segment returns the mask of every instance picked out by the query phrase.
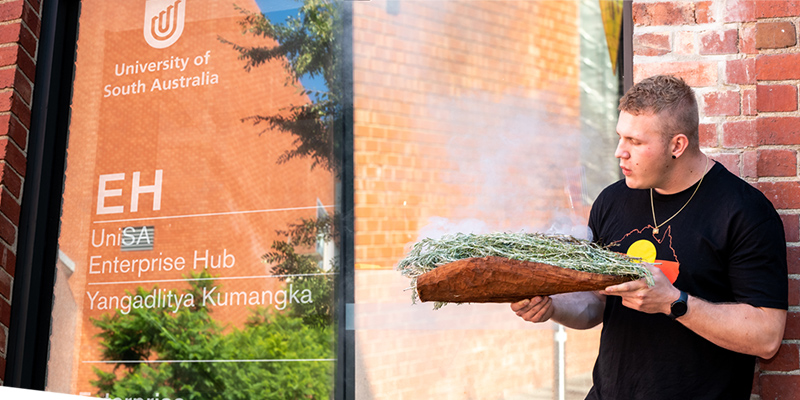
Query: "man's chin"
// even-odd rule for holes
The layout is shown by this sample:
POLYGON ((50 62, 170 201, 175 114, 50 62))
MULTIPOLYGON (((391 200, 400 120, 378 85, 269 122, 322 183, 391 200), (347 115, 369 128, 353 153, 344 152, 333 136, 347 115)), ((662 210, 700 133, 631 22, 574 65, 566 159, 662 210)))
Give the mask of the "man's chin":
POLYGON ((638 182, 628 177, 625 177, 625 182, 627 187, 631 189, 643 189, 646 187, 644 187, 638 182))

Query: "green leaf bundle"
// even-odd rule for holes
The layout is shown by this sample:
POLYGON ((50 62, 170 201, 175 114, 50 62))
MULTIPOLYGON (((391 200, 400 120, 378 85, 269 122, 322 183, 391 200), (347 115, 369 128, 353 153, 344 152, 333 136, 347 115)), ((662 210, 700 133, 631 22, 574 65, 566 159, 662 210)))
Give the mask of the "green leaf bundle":
MULTIPOLYGON (((411 279, 412 301, 416 302, 418 297, 416 289, 417 277, 442 265, 467 258, 496 256, 514 260, 534 262, 584 272, 611 275, 631 276, 646 279, 649 286, 654 284, 652 275, 642 260, 611 251, 589 241, 563 235, 548 235, 536 233, 514 233, 466 234, 445 235, 440 239, 426 238, 415 244, 405 258, 398 263, 397 268, 403 275, 411 279)), ((435 308, 439 307, 445 303, 436 303, 435 308)))

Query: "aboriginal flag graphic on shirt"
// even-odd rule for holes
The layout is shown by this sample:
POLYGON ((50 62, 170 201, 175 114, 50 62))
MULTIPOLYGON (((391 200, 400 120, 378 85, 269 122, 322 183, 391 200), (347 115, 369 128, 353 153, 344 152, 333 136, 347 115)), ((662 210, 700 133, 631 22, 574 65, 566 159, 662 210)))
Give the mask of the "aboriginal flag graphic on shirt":
POLYGON ((625 235, 620 239, 612 243, 611 249, 623 253, 631 257, 640 259, 645 262, 654 264, 661 269, 661 270, 673 285, 680 273, 680 263, 672 242, 672 230, 670 226, 662 227, 658 235, 654 233, 653 225, 649 225, 644 228, 634 230, 625 235))

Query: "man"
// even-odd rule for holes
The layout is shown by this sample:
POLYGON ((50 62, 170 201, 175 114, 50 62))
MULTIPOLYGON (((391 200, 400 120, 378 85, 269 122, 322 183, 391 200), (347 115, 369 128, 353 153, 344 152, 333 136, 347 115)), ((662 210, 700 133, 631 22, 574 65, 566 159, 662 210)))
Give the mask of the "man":
POLYGON ((620 101, 617 130, 619 140, 615 155, 619 159, 624 179, 604 189, 593 206, 589 222, 595 242, 657 265, 649 267, 656 280, 651 288, 643 279, 612 286, 600 292, 582 292, 535 298, 510 305, 521 318, 533 322, 555 321, 575 329, 589 329, 603 322, 600 348, 593 374, 594 384, 586 399, 750 399, 755 357, 770 358, 777 352, 782 340, 786 317, 788 285, 784 231, 779 217, 770 202, 761 193, 703 154, 699 149, 697 104, 692 89, 677 77, 655 76, 637 83, 620 101))

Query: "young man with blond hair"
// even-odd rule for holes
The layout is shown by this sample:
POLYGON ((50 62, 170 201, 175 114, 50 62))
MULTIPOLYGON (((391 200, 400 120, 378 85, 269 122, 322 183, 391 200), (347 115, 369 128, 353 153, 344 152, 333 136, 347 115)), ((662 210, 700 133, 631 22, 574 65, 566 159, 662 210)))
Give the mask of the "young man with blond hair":
POLYGON ((699 148, 697 104, 693 90, 679 78, 661 75, 645 79, 631 88, 620 101, 617 131, 619 138, 616 153, 624 179, 607 187, 593 204, 589 224, 597 243, 652 263, 655 286, 639 280, 608 287, 604 291, 572 293, 529 299, 510 305, 515 314, 532 323, 552 320, 575 329, 588 329, 603 322, 600 348, 593 374, 594 384, 586 399, 749 399, 752 386, 755 357, 770 358, 776 353, 782 341, 788 305, 788 285, 785 238, 781 220, 771 203, 760 192, 705 155, 699 148))

